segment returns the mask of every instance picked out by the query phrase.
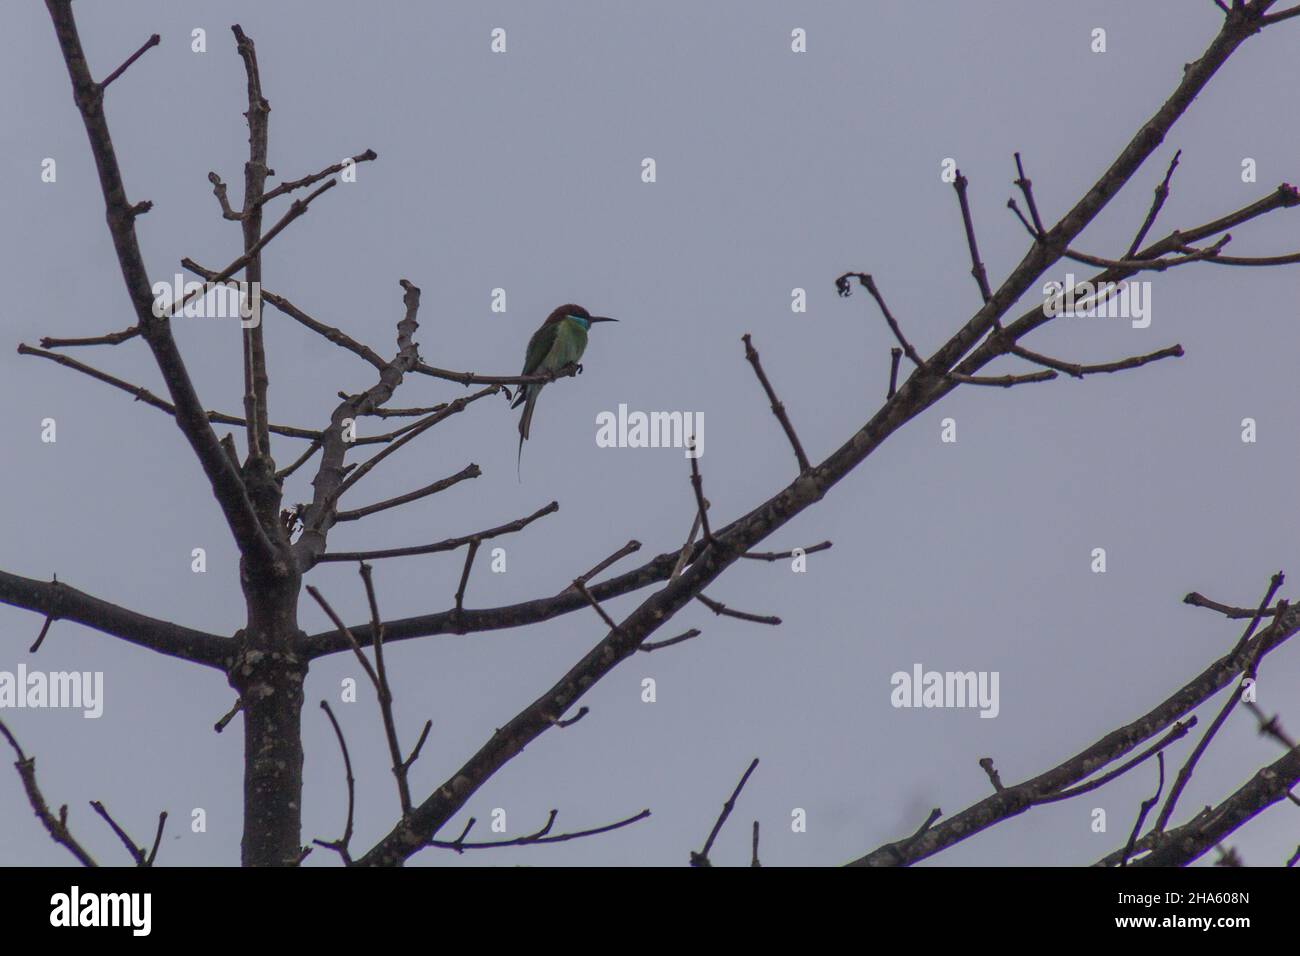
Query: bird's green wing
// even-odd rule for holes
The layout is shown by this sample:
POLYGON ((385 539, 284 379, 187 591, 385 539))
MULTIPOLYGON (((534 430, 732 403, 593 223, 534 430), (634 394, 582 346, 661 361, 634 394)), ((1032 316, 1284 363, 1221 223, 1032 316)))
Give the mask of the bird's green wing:
POLYGON ((558 330, 559 323, 545 324, 536 331, 530 339, 527 348, 525 360, 521 375, 530 375, 536 373, 543 360, 553 347, 558 330))

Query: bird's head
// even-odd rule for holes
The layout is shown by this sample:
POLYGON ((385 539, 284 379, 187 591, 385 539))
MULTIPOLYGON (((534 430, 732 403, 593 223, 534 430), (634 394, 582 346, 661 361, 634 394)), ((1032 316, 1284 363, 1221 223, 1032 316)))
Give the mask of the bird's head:
POLYGON ((613 322, 619 320, 608 317, 591 315, 587 309, 579 305, 573 304, 566 304, 555 309, 547 319, 547 324, 555 323, 567 318, 575 319, 588 328, 591 323, 602 322, 613 322))

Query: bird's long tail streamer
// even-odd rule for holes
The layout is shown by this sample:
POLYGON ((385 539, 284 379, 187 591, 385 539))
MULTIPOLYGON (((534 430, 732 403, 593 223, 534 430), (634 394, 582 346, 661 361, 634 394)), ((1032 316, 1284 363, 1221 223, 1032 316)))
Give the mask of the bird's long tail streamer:
POLYGON ((540 386, 528 384, 525 388, 525 406, 519 422, 519 431, 520 435, 517 458, 517 478, 521 481, 521 460, 523 443, 529 436, 530 425, 536 401, 540 386))

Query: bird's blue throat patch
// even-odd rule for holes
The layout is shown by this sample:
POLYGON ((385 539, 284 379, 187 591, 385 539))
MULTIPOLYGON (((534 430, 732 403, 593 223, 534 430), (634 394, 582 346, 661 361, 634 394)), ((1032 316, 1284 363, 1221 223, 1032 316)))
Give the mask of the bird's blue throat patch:
POLYGON ((590 325, 591 324, 589 320, 582 317, 570 314, 566 316, 569 319, 576 322, 582 327, 584 331, 589 331, 590 325))

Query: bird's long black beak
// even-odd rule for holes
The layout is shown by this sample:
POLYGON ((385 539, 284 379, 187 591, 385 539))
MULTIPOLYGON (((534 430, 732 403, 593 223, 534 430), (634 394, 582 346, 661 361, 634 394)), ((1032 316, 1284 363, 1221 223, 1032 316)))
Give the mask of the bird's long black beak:
POLYGON ((614 318, 601 316, 591 316, 589 319, 590 322, 615 322, 619 320, 614 318))

